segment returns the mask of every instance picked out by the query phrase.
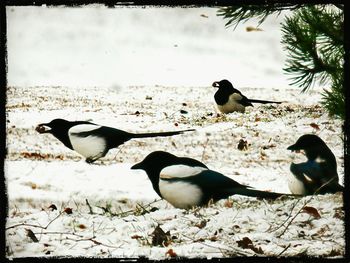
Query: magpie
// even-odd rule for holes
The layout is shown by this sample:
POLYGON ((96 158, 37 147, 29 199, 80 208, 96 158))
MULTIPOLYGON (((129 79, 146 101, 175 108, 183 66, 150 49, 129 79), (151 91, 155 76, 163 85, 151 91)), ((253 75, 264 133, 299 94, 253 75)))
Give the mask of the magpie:
POLYGON ((323 140, 318 136, 311 134, 304 134, 295 143, 286 149, 297 152, 303 150, 307 158, 306 162, 297 164, 293 163, 290 166, 290 170, 293 176, 289 178, 289 182, 288 183, 290 191, 294 194, 307 195, 333 193, 343 191, 344 187, 339 184, 339 179, 337 171, 337 165, 335 156, 323 140))
POLYGON ((55 119, 51 121, 52 122, 39 124, 35 129, 40 133, 50 133, 63 143, 68 148, 77 152, 86 158, 86 163, 92 163, 98 159, 105 156, 110 149, 115 148, 131 139, 164 136, 169 136, 181 134, 188 131, 194 131, 194 129, 167 132, 151 133, 141 133, 137 134, 128 132, 110 127, 98 125, 87 121, 69 121, 62 119, 55 119))
POLYGON ((212 86, 219 89, 214 96, 215 101, 217 105, 218 110, 223 113, 239 112, 244 113, 245 111, 245 107, 254 105, 251 103, 260 103, 264 104, 271 103, 275 103, 280 104, 281 102, 270 101, 264 100, 249 99, 245 96, 238 90, 234 88, 230 81, 223 79, 225 80, 217 81, 213 82, 212 86))
POLYGON ((199 161, 191 158, 183 157, 178 157, 170 153, 162 151, 155 151, 146 156, 144 160, 132 166, 131 169, 141 169, 146 172, 156 193, 175 207, 186 209, 196 206, 202 206, 206 204, 211 200, 216 201, 223 199, 235 194, 254 197, 269 198, 274 199, 285 194, 268 192, 253 189, 249 186, 243 185, 220 173, 209 169, 206 165, 199 161))

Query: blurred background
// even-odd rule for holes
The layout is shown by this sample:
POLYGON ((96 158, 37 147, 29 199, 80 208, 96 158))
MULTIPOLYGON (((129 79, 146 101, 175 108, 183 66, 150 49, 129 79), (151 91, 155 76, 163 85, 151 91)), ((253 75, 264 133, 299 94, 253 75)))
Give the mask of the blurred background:
POLYGON ((109 9, 101 5, 93 5, 73 8, 63 7, 7 7, 8 86, 100 86, 113 87, 135 85, 198 86, 210 86, 214 80, 229 79, 235 87, 248 87, 281 88, 288 87, 288 80, 282 69, 284 67, 285 55, 280 44, 281 37, 280 22, 284 16, 268 18, 260 27, 262 31, 247 31, 247 27, 255 27, 259 24, 253 19, 244 24, 240 24, 235 30, 225 27, 225 21, 217 15, 217 8, 124 7, 109 9))

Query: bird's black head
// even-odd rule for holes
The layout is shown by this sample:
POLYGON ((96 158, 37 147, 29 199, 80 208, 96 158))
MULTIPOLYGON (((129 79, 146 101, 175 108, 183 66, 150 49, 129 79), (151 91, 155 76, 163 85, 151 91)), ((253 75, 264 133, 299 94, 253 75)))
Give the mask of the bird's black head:
POLYGON ((68 132, 70 128, 78 124, 89 123, 87 122, 72 122, 62 119, 55 119, 48 123, 44 123, 40 124, 36 127, 36 131, 42 134, 43 133, 49 133, 56 137, 59 140, 66 146, 72 150, 72 146, 69 137, 68 132))
POLYGON ((296 151, 304 150, 305 153, 308 159, 313 160, 322 155, 329 155, 329 154, 333 155, 333 154, 326 144, 321 138, 316 135, 310 134, 305 134, 300 137, 296 142, 296 143, 288 147, 287 150, 296 151))
POLYGON ((230 81, 229 81, 225 79, 224 80, 218 81, 213 82, 212 86, 216 88, 218 88, 224 90, 228 90, 230 91, 234 89, 233 86, 230 81))
POLYGON ((58 132, 59 131, 63 131, 68 132, 69 128, 70 128, 74 125, 72 122, 62 119, 55 119, 48 123, 42 123, 37 125, 36 130, 37 132, 42 133, 49 133, 54 134, 58 132))
POLYGON ((302 150, 306 150, 312 148, 326 145, 325 143, 321 138, 316 135, 310 134, 306 134, 299 137, 299 138, 296 142, 296 143, 288 147, 287 149, 293 151, 302 150))
POLYGON ((172 165, 177 162, 179 158, 174 155, 167 152, 161 151, 154 151, 144 158, 144 160, 132 166, 131 169, 140 169, 144 170, 147 174, 152 183, 158 185, 160 171, 167 166, 172 165))

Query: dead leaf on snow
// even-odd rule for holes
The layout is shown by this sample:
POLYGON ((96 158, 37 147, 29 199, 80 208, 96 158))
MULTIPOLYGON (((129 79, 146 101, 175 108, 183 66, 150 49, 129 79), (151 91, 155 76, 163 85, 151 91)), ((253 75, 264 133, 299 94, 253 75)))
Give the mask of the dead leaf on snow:
POLYGON ((134 235, 130 237, 132 238, 130 239, 139 239, 143 237, 139 235, 134 235))
POLYGON ((244 249, 249 248, 250 245, 253 245, 252 241, 247 237, 244 237, 242 240, 236 241, 239 247, 242 247, 244 249))
POLYGON ((72 214, 72 208, 65 208, 64 211, 66 214, 72 214))
POLYGON ((318 131, 320 130, 319 125, 318 125, 315 123, 311 123, 310 126, 318 131))
POLYGON ((238 144, 237 148, 242 151, 245 150, 249 149, 248 148, 248 145, 246 140, 242 139, 241 138, 238 144))
POLYGON ((243 239, 242 240, 236 241, 239 247, 242 247, 244 249, 250 249, 256 253, 261 254, 265 253, 262 251, 261 247, 256 247, 254 246, 252 241, 247 237, 243 237, 243 239))
POLYGON ((80 224, 77 226, 81 229, 86 229, 86 226, 84 224, 80 224))
POLYGON ((317 209, 313 207, 309 206, 305 206, 302 210, 302 212, 306 213, 316 218, 317 219, 321 218, 321 217, 317 209))
POLYGON ((203 220, 199 223, 195 224, 195 226, 201 229, 205 227, 207 223, 207 221, 205 220, 203 220))
POLYGON ((32 230, 28 229, 24 229, 27 231, 27 236, 34 242, 39 242, 39 241, 35 235, 32 230))
POLYGON ((255 27, 251 26, 247 26, 246 29, 247 32, 258 31, 264 31, 262 29, 255 27))
POLYGON ((57 210, 57 208, 55 204, 51 204, 48 208, 52 211, 57 210))
POLYGON ((209 238, 209 240, 214 242, 218 240, 218 237, 217 236, 213 236, 209 238))
POLYGON ((170 244, 168 243, 171 239, 170 231, 164 232, 162 228, 158 225, 157 226, 154 231, 153 231, 151 235, 152 235, 152 245, 155 246, 161 246, 165 245, 166 246, 170 244))
POLYGON ((169 249, 166 253, 166 255, 168 255, 173 258, 178 256, 177 255, 173 250, 174 249, 169 249))
POLYGON ((233 207, 233 201, 229 199, 227 199, 224 204, 224 207, 231 208, 233 207))

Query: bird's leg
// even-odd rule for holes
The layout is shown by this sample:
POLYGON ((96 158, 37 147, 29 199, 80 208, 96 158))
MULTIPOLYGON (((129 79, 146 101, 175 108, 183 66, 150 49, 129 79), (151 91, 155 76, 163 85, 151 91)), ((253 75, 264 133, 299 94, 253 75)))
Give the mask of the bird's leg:
POLYGON ((85 159, 86 163, 91 164, 97 159, 94 159, 90 157, 88 157, 87 159, 86 157, 86 161, 85 159))
POLYGON ((95 155, 96 156, 91 156, 87 158, 86 159, 85 161, 90 164, 94 162, 98 159, 105 156, 107 152, 106 150, 105 152, 101 152, 95 155))

